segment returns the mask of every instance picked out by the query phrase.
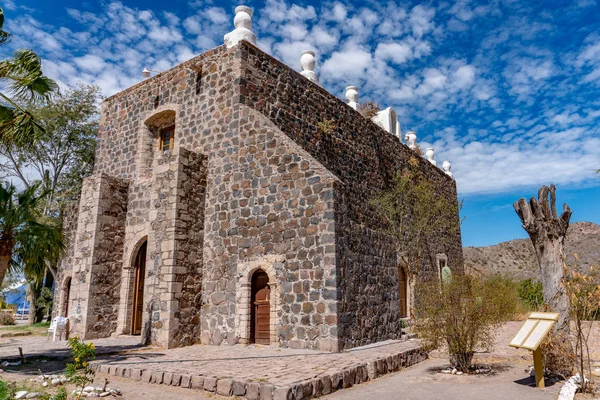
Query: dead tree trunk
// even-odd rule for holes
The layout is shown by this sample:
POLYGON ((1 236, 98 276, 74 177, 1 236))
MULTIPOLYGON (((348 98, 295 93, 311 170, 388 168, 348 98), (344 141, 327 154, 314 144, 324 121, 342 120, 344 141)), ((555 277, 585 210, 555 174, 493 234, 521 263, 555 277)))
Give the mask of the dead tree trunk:
POLYGON ((572 212, 568 205, 564 204, 562 213, 559 218, 556 211, 555 185, 549 187, 543 186, 539 189, 537 201, 533 196, 528 203, 524 197, 514 203, 514 208, 521 220, 523 227, 527 232, 532 242, 540 265, 541 279, 543 286, 543 298, 545 303, 549 305, 552 311, 561 313, 556 328, 566 334, 570 333, 569 322, 569 301, 562 283, 563 278, 564 242, 572 212))

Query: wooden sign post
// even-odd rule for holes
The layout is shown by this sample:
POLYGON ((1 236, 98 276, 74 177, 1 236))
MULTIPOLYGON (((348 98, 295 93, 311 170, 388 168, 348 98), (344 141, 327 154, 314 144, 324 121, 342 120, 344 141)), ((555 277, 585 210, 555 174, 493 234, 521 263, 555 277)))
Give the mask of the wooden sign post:
POLYGON ((539 388, 544 388, 544 369, 541 351, 539 347, 543 340, 549 332, 558 319, 560 313, 552 313, 532 312, 519 331, 509 345, 516 348, 524 348, 533 351, 534 368, 536 385, 539 388))

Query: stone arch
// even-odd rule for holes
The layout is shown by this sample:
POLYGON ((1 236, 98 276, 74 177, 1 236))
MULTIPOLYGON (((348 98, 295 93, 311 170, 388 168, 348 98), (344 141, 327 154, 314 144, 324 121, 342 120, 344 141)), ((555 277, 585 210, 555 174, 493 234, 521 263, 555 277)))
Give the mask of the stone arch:
POLYGON ((398 273, 399 295, 399 305, 401 305, 400 301, 402 301, 401 296, 404 295, 405 307, 406 311, 403 316, 402 307, 399 308, 400 312, 400 317, 404 319, 410 318, 411 314, 412 306, 414 303, 414 291, 415 281, 414 274, 411 274, 408 262, 405 257, 400 257, 398 264, 398 273), (404 294, 401 286, 401 274, 403 273, 405 278, 404 289, 404 294))
POLYGON ((442 270, 446 267, 448 267, 448 256, 444 253, 438 253, 440 254, 436 254, 436 274, 441 283, 442 280, 442 270))
POLYGON ((68 275, 63 281, 60 292, 61 292, 61 301, 59 311, 60 316, 68 317, 70 298, 71 287, 72 277, 68 275))
POLYGON ((121 281, 122 282, 121 297, 119 308, 119 329, 116 331, 123 334, 131 334, 131 323, 135 285, 135 263, 136 257, 142 245, 148 241, 148 236, 145 235, 140 238, 126 255, 121 281))
MULTIPOLYGON (((177 118, 179 114, 179 106, 175 104, 165 104, 151 111, 141 120, 139 130, 139 141, 137 162, 138 170, 138 178, 145 179, 151 178, 152 174, 152 167, 154 160, 159 153, 158 148, 159 141, 158 140, 159 133, 161 129, 173 125, 177 128, 177 118)), ((180 137, 176 130, 175 135, 173 149, 178 148, 180 137)))
POLYGON ((239 338, 239 342, 245 344, 249 343, 251 334, 250 330, 251 326, 250 320, 251 316, 250 310, 251 304, 251 287, 252 277, 257 270, 262 270, 268 275, 269 279, 268 284, 271 290, 270 305, 270 345, 277 345, 279 341, 278 330, 278 319, 277 312, 279 300, 279 287, 277 279, 275 264, 283 262, 283 256, 278 256, 270 255, 254 261, 238 264, 238 277, 236 295, 236 334, 239 338))

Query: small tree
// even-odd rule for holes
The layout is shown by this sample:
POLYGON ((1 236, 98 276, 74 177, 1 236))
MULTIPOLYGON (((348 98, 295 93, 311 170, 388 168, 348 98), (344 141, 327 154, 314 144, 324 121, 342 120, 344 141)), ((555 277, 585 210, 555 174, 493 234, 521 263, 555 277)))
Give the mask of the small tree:
POLYGON ((572 212, 568 205, 564 203, 562 215, 558 216, 556 208, 555 185, 541 187, 538 192, 538 199, 532 197, 528 202, 524 197, 513 204, 514 208, 531 240, 536 253, 540 269, 540 275, 543 286, 543 297, 545 304, 549 305, 552 311, 560 313, 555 329, 562 331, 567 335, 570 333, 568 297, 562 284, 563 275, 564 243, 572 212))
POLYGON ((458 371, 467 372, 471 369, 473 356, 477 348, 492 349, 497 330, 501 325, 513 317, 519 306, 513 283, 500 277, 484 279, 463 275, 456 275, 442 284, 438 279, 427 280, 417 285, 418 296, 415 306, 415 331, 428 349, 439 348, 443 343, 447 346, 450 362, 458 371))
POLYGON ((396 240, 398 255, 407 267, 409 281, 415 281, 423 263, 427 263, 426 255, 430 255, 429 240, 434 234, 447 235, 459 235, 460 221, 458 217, 454 218, 462 206, 454 200, 439 195, 431 182, 422 174, 418 172, 419 159, 412 157, 409 162, 414 171, 405 170, 397 174, 390 189, 379 194, 371 203, 382 217, 385 224, 385 231, 396 240))
POLYGON ((93 343, 85 343, 77 337, 75 336, 68 339, 68 345, 71 349, 73 359, 73 363, 68 363, 66 367, 65 374, 78 388, 77 400, 81 398, 84 389, 89 383, 93 382, 95 372, 89 364, 90 361, 95 359, 96 353, 95 348, 93 343))
POLYGON ((38 298, 36 302, 37 308, 43 312, 44 317, 48 316, 49 317, 51 313, 53 305, 53 294, 50 288, 46 287, 43 287, 38 298))
MULTIPOLYGON (((600 310, 600 274, 597 268, 591 266, 588 273, 586 274, 565 266, 565 276, 563 280, 564 285, 570 304, 570 315, 573 321, 573 330, 572 334, 575 338, 575 351, 577 359, 577 368, 581 378, 586 376, 585 372, 587 371, 587 377, 591 379, 591 362, 588 343, 592 327, 593 320, 597 318, 600 310)), ((585 379, 581 379, 581 390, 586 391, 588 384, 585 379)))
POLYGON ((26 275, 30 271, 41 271, 41 276, 49 262, 56 261, 60 252, 63 248, 63 239, 61 230, 53 220, 40 218, 39 206, 43 200, 44 194, 38 195, 38 185, 27 188, 20 192, 16 190, 15 186, 9 183, 0 186, 0 283, 10 267, 22 267, 26 275))

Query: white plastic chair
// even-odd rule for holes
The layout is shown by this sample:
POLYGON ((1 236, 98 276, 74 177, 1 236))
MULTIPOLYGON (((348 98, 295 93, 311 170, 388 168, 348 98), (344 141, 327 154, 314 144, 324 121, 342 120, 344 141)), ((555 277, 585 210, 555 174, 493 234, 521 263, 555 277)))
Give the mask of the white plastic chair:
POLYGON ((66 330, 68 318, 64 317, 55 317, 52 321, 48 331, 47 341, 52 333, 53 337, 53 341, 57 341, 56 340, 57 333, 61 341, 64 333, 66 338, 66 330))

